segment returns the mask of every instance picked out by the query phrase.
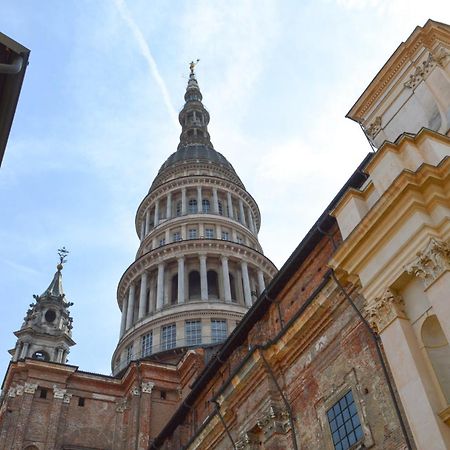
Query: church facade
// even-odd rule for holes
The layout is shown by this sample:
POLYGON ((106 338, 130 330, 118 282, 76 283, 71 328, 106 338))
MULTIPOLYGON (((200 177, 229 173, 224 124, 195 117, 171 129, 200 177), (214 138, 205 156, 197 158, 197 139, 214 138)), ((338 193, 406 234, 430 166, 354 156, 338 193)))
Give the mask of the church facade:
POLYGON ((111 449, 321 449, 338 450, 371 448, 443 450, 450 447, 450 301, 450 37, 450 26, 429 20, 399 46, 347 115, 361 125, 374 150, 367 155, 278 272, 264 255, 257 238, 261 219, 257 204, 245 188, 231 164, 212 146, 207 128, 209 120, 192 66, 180 120, 182 131, 177 151, 164 163, 136 214, 136 229, 141 242, 135 259, 118 284, 118 303, 122 313, 120 338, 112 359, 112 376, 84 372, 65 362, 72 344, 69 306, 62 288, 63 253, 50 287, 34 300, 19 331, 3 386, 0 413, 0 449, 111 449))

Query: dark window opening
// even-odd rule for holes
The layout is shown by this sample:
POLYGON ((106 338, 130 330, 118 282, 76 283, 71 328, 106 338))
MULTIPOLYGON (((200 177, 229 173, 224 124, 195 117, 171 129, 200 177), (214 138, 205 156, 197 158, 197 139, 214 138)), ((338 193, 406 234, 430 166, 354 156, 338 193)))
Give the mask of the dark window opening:
POLYGON ((229 274, 230 285, 231 297, 232 301, 235 302, 236 302, 236 289, 234 277, 232 274, 229 274))
POLYGON ((189 273, 189 299, 200 299, 201 293, 200 279, 200 275, 198 271, 193 271, 189 273))
POLYGON ((47 393, 48 393, 47 389, 41 388, 39 394, 39 398, 44 399, 48 398, 47 397, 47 393))
POLYGON ((162 399, 166 399, 167 395, 165 391, 161 391, 160 394, 160 398, 162 399))
POLYGON ((218 277, 217 272, 211 270, 207 272, 208 293, 208 297, 211 298, 219 298, 218 277))
POLYGON ((45 314, 45 317, 46 321, 51 323, 52 322, 56 319, 56 314, 54 310, 49 309, 45 314))
POLYGON ((48 361, 50 360, 49 356, 46 352, 42 351, 36 351, 32 356, 33 359, 44 361, 48 361))
POLYGON ((173 276, 171 282, 171 304, 175 304, 177 303, 178 289, 178 276, 177 274, 173 276))
POLYGON ((83 407, 85 406, 85 398, 81 397, 79 397, 78 400, 78 406, 83 407))

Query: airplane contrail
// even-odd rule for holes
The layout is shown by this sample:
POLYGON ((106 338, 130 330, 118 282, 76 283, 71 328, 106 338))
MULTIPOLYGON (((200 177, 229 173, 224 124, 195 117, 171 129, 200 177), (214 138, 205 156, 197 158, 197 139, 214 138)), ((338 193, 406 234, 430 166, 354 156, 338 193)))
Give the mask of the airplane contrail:
POLYGON ((115 3, 120 14, 131 30, 136 40, 141 52, 148 64, 152 75, 156 82, 161 92, 165 105, 172 120, 178 129, 178 115, 173 105, 165 83, 159 71, 155 60, 152 55, 149 45, 147 43, 141 30, 131 15, 126 3, 125 0, 115 0, 115 3))

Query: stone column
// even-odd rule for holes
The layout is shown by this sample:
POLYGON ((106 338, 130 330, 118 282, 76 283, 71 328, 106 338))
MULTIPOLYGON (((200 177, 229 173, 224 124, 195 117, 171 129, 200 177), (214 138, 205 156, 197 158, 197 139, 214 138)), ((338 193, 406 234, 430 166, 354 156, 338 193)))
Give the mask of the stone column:
POLYGON ((17 342, 14 354, 13 361, 17 361, 20 357, 21 349, 21 342, 17 342))
POLYGON ((234 217, 233 210, 233 206, 232 197, 230 192, 227 192, 227 199, 228 209, 229 215, 228 213, 229 218, 233 219, 234 217))
POLYGON ((247 307, 251 307, 252 303, 250 284, 247 262, 243 261, 241 261, 242 279, 243 279, 244 295, 245 304, 247 307))
POLYGON ((181 215, 186 215, 187 211, 187 206, 186 193, 186 189, 184 186, 181 190, 182 196, 182 200, 181 215))
POLYGON ((207 299, 208 301, 208 291, 207 276, 206 255, 199 255, 200 263, 200 271, 201 293, 201 299, 206 301, 207 299))
POLYGON ((150 282, 149 301, 149 312, 152 313, 154 312, 156 308, 155 299, 155 287, 156 280, 154 276, 150 278, 150 282))
POLYGON ((158 310, 162 309, 163 305, 164 283, 164 265, 165 264, 162 263, 158 264, 157 286, 156 303, 156 310, 158 310))
POLYGON ((226 302, 231 302, 231 290, 229 272, 228 259, 229 258, 223 255, 221 257, 222 268, 222 272, 224 291, 224 298, 226 302))
POLYGON ((448 449, 448 428, 437 416, 440 406, 434 387, 430 381, 429 367, 421 348, 419 347, 415 333, 405 314, 403 299, 388 288, 380 298, 376 298, 367 305, 366 309, 370 322, 380 335, 385 353, 410 427, 416 444, 417 448, 443 450, 448 449))
MULTIPOLYGON (((56 443, 59 420, 61 413, 63 401, 65 400, 67 393, 67 389, 57 387, 55 384, 53 387, 53 400, 51 406, 50 413, 48 419, 48 425, 46 439, 47 444, 46 449, 52 449, 56 448, 56 443)), ((70 403, 70 396, 68 400, 70 403)))
POLYGON ((239 202, 240 218, 240 222, 244 225, 246 225, 245 211, 244 210, 243 200, 239 198, 239 202))
POLYGON ((122 310, 121 321, 120 336, 121 338, 124 334, 126 329, 127 307, 127 297, 125 297, 122 302, 122 310))
POLYGON ((159 222, 159 200, 156 200, 155 202, 154 219, 154 226, 155 228, 158 224, 159 222))
POLYGON ((141 276, 140 295, 139 300, 138 319, 142 319, 145 316, 147 299, 147 285, 148 277, 147 272, 144 271, 141 276))
POLYGON ((212 190, 213 194, 213 210, 214 214, 219 214, 218 197, 217 187, 216 189, 215 186, 212 190))
POLYGON ((57 362, 61 363, 64 361, 62 361, 64 350, 63 348, 58 348, 57 351, 57 356, 56 358, 57 362))
POLYGON ((264 275, 262 270, 260 269, 258 269, 257 275, 258 279, 258 283, 259 295, 264 291, 265 287, 264 275))
POLYGON ((144 218, 141 223, 140 235, 141 243, 144 240, 145 236, 145 218, 144 218))
POLYGON ((29 343, 30 342, 24 342, 23 345, 22 351, 20 357, 22 359, 28 357, 29 343))
POLYGON ((149 233, 150 229, 150 209, 148 208, 146 212, 145 219, 145 235, 147 235, 149 233))
POLYGON ((253 234, 255 232, 253 220, 253 216, 252 213, 251 208, 249 208, 247 209, 248 221, 248 226, 251 232, 252 230, 253 234))
POLYGON ((185 299, 185 293, 184 289, 185 287, 185 276, 184 261, 184 257, 180 257, 179 259, 178 257, 178 296, 177 301, 179 304, 184 303, 185 299))
POLYGON ((198 213, 202 213, 203 212, 202 203, 202 188, 201 186, 197 186, 197 211, 198 213))
POLYGON ((135 286, 132 282, 130 285, 129 291, 128 302, 127 314, 126 327, 127 330, 132 326, 133 322, 134 305, 135 295, 135 286))
POLYGON ((172 194, 170 191, 167 196, 166 203, 166 219, 170 219, 171 218, 172 208, 172 194))

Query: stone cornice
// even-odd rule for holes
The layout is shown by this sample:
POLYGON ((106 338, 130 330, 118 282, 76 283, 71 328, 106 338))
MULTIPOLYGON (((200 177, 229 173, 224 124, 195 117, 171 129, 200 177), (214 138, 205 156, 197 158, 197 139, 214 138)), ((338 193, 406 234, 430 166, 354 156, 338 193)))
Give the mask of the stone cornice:
POLYGON ((432 52, 437 43, 441 41, 450 44, 450 31, 449 26, 430 20, 422 27, 417 27, 404 43, 401 44, 371 82, 347 114, 346 117, 350 118, 360 123, 369 110, 380 97, 387 87, 405 68, 409 64, 411 64, 411 60, 421 46, 432 52))
POLYGON ((433 284, 444 272, 450 270, 450 246, 448 242, 442 241, 435 238, 431 238, 424 250, 417 253, 415 259, 404 267, 406 272, 422 279, 426 288, 433 284))
POLYGON ((180 256, 198 255, 199 251, 206 254, 218 256, 223 255, 245 261, 262 269, 268 275, 272 278, 276 274, 277 270, 273 263, 266 257, 262 254, 251 248, 241 244, 226 241, 211 239, 204 239, 202 240, 189 240, 168 244, 151 251, 142 256, 131 264, 126 270, 120 279, 117 291, 117 298, 120 307, 123 298, 131 282, 135 280, 145 270, 156 267, 160 263, 175 259, 180 256))
MULTIPOLYGON (((448 206, 450 193, 444 187, 449 184, 450 172, 450 158, 446 158, 437 168, 424 163, 416 172, 404 171, 398 176, 382 196, 361 220, 337 250, 328 264, 335 269, 341 269, 350 274, 358 274, 362 265, 373 253, 375 249, 389 234, 393 230, 397 229, 412 215, 414 211, 425 210, 437 202, 448 206), (435 188, 430 188, 434 184, 435 188)), ((400 266, 398 270, 400 274, 404 269, 400 266)))
POLYGON ((255 200, 244 188, 229 180, 208 175, 189 175, 165 182, 153 191, 148 193, 139 206, 136 214, 135 223, 137 233, 140 234, 139 224, 144 218, 146 210, 152 205, 155 200, 175 190, 181 189, 182 187, 191 188, 197 188, 197 186, 208 187, 212 188, 217 187, 236 194, 245 201, 248 207, 250 207, 255 218, 255 225, 259 231, 261 223, 261 218, 259 208, 255 200))

